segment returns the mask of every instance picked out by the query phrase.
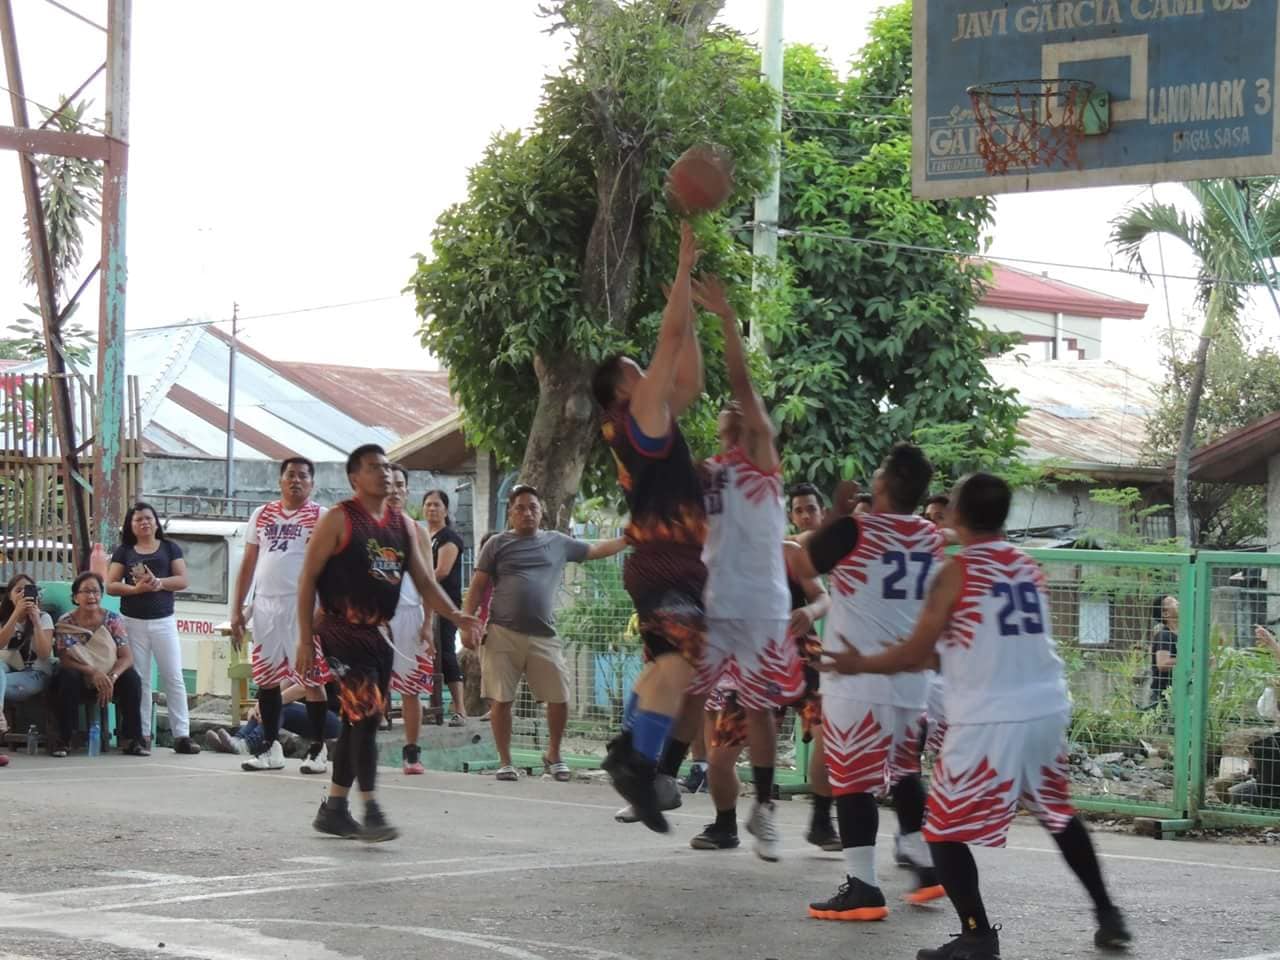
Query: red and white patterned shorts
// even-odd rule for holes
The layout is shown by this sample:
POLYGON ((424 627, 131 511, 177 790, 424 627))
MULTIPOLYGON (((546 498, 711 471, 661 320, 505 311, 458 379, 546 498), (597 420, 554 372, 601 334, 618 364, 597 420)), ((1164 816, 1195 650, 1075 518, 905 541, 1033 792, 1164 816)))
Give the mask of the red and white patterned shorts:
POLYGON ((1010 825, 1020 804, 1031 813, 1052 833, 1062 832, 1076 813, 1070 802, 1067 751, 1068 715, 1056 714, 1031 720, 1002 723, 950 725, 933 773, 923 834, 927 842, 955 842, 994 847, 1005 846, 1010 825))
POLYGON ((702 664, 689 692, 694 695, 707 695, 720 686, 726 686, 736 691, 739 703, 746 709, 766 710, 788 705, 805 692, 804 666, 794 641, 787 634, 788 620, 749 620, 709 619, 707 642, 702 664))
POLYGON ((924 710, 854 700, 827 695, 822 698, 822 728, 827 774, 834 796, 863 793, 882 796, 896 783, 907 776, 920 773, 920 748, 925 728, 924 710))

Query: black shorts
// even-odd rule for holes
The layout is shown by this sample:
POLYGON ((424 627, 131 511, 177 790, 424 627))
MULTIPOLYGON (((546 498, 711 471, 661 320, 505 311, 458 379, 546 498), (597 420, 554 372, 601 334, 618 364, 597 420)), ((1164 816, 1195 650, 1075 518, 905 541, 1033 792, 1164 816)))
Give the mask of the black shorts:
POLYGON ((624 563, 623 582, 636 608, 646 659, 654 659, 668 653, 676 653, 696 668, 701 665, 706 647, 707 627, 702 598, 707 576, 700 547, 675 544, 647 544, 629 555, 624 563))
POLYGON ((324 616, 314 628, 330 670, 338 685, 338 698, 343 718, 353 724, 368 717, 384 714, 388 704, 389 687, 395 652, 389 641, 386 625, 353 624, 339 619, 324 616))
POLYGON ((457 626, 453 622, 438 616, 436 617, 437 629, 438 664, 445 683, 449 684, 463 681, 463 675, 459 663, 456 646, 457 626))

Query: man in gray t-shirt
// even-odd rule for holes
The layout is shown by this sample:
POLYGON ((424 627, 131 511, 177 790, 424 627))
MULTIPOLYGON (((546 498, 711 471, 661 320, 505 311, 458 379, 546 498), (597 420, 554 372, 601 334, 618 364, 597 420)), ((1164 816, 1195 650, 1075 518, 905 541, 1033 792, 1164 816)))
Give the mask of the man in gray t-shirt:
POLYGON ((521 677, 526 677, 533 698, 546 703, 549 741, 544 763, 556 780, 569 780, 569 770, 559 752, 567 721, 569 690, 567 668, 554 625, 554 602, 566 564, 612 556, 626 547, 624 538, 590 543, 579 541, 558 532, 541 530, 542 508, 536 489, 517 483, 508 497, 509 530, 490 539, 480 551, 464 603, 465 612, 475 613, 492 586, 487 629, 481 650, 482 694, 491 704, 491 725, 501 765, 497 775, 499 780, 515 780, 518 776, 510 758, 512 707, 521 677))

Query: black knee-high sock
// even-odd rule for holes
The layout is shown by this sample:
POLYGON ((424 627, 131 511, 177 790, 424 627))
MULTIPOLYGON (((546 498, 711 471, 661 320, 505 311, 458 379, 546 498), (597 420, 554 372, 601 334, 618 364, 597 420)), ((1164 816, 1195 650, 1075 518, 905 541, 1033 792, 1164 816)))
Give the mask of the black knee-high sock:
POLYGON ((839 836, 843 847, 855 847, 874 846, 878 827, 878 808, 873 795, 865 793, 841 795, 835 798, 839 836))
POLYGON ((1052 835, 1069 867, 1082 882, 1098 910, 1111 909, 1112 904, 1102 876, 1100 867, 1092 841, 1082 821, 1077 816, 1073 818, 1063 832, 1052 835))
POLYGON ((812 798, 812 815, 811 824, 815 826, 830 824, 832 803, 832 797, 813 793, 812 798))
POLYGON ((281 689, 277 687, 259 687, 257 699, 259 706, 264 746, 269 749, 279 736, 280 720, 283 707, 281 689))
POLYGON ((352 745, 353 727, 345 717, 342 720, 340 733, 334 748, 332 760, 332 782, 340 787, 349 789, 355 780, 355 769, 353 761, 352 745))
POLYGON ((667 741, 660 758, 657 769, 658 773, 673 777, 678 776, 680 767, 688 753, 690 746, 689 742, 680 741, 672 737, 667 741))
POLYGON ((306 701, 306 710, 308 721, 308 735, 313 743, 323 742, 326 716, 328 705, 323 701, 306 701))
POLYGON ((932 860, 938 877, 960 918, 963 933, 981 933, 991 929, 979 889, 978 870, 971 852, 967 845, 955 842, 929 843, 932 860))
POLYGON ((922 829, 924 817, 926 796, 919 775, 913 774, 902 779, 893 785, 891 794, 894 807, 899 822, 900 832, 905 835, 918 832, 922 829))
POLYGON ((377 754, 377 734, 381 718, 378 714, 359 721, 353 729, 352 739, 355 746, 353 761, 356 778, 360 790, 365 793, 372 793, 375 785, 377 754))
POLYGON ((772 801, 772 792, 774 781, 775 768, 771 766, 764 767, 760 766, 752 766, 753 783, 755 787, 757 803, 765 804, 772 801))

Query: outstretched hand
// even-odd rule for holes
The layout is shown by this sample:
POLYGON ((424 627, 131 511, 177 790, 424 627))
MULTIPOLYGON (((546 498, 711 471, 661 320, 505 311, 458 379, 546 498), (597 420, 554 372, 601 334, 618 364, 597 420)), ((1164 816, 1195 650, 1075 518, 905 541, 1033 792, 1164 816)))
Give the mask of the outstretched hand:
POLYGON ((689 221, 685 220, 681 225, 681 237, 678 263, 680 270, 691 271, 702 253, 698 248, 693 229, 689 221))
POLYGON ((850 675, 862 672, 862 667, 865 657, 855 649, 843 635, 837 633, 837 637, 845 649, 837 652, 823 651, 819 671, 829 673, 833 672, 850 675))
POLYGON ((691 291, 694 302, 704 309, 726 319, 734 318, 734 312, 728 302, 723 281, 717 276, 713 274, 705 274, 700 277, 691 280, 691 291))
POLYGON ((862 492, 858 483, 852 480, 842 480, 837 484, 832 496, 833 512, 838 516, 852 516, 857 500, 857 496, 862 492))

